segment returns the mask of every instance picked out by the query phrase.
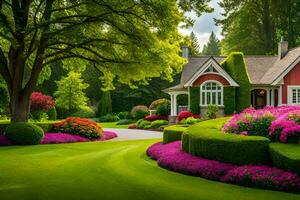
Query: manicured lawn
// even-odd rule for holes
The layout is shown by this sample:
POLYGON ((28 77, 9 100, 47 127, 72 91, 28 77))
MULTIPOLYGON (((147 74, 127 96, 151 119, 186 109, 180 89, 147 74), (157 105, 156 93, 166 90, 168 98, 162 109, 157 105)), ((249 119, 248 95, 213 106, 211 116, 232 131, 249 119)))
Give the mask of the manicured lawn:
POLYGON ((269 199, 276 200, 282 200, 299 199, 300 195, 255 189, 221 183, 175 173, 161 168, 157 167, 156 162, 149 159, 145 154, 147 147, 159 140, 147 140, 143 141, 84 143, 56 145, 22 146, 0 147, 0 199, 7 200, 13 199, 32 200, 64 200, 68 199, 77 200, 101 199, 144 200, 153 200, 184 199, 191 200, 195 199, 200 200, 251 200, 269 199))
POLYGON ((117 122, 100 122, 102 123, 98 123, 104 128, 126 128, 126 129, 130 126, 128 125, 117 125, 117 122))

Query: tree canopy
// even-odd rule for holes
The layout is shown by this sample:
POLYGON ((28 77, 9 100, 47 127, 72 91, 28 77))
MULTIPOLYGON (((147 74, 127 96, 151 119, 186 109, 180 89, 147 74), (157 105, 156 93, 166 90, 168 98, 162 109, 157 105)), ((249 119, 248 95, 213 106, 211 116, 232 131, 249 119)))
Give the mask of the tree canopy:
POLYGON ((196 36, 193 31, 192 31, 190 35, 190 42, 191 40, 190 49, 190 55, 195 56, 199 55, 200 54, 199 49, 200 49, 200 45, 196 36))
POLYGON ((217 38, 214 32, 212 32, 209 38, 209 40, 203 47, 202 54, 205 55, 220 55, 221 51, 220 50, 220 42, 217 38))

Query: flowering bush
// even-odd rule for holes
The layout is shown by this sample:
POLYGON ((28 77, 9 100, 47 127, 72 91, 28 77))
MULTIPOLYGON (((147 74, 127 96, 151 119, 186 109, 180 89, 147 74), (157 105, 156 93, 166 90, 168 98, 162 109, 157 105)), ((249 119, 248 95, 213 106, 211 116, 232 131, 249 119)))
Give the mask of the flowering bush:
POLYGON ((128 129, 137 129, 137 125, 136 124, 133 124, 129 125, 128 129))
POLYGON ((204 159, 181 151, 181 141, 165 144, 157 143, 149 147, 146 154, 153 159, 158 161, 159 166, 178 172, 191 175, 198 176, 205 178, 224 182, 233 183, 240 185, 270 189, 284 191, 300 192, 300 177, 293 173, 274 168, 267 166, 239 166, 212 160, 204 159))
POLYGON ((263 109, 256 110, 252 108, 245 109, 242 113, 234 115, 234 117, 224 125, 223 130, 226 133, 232 133, 246 135, 257 135, 261 136, 270 137, 274 141, 287 142, 289 137, 292 137, 297 140, 300 130, 296 125, 300 125, 300 106, 283 106, 279 107, 267 107, 263 109))
POLYGON ((167 117, 165 116, 145 116, 144 119, 148 121, 163 120, 167 120, 167 117))
POLYGON ((79 135, 88 138, 88 139, 99 138, 103 135, 103 131, 101 127, 95 122, 88 119, 82 118, 71 117, 54 124, 53 126, 53 130, 56 132, 68 133, 70 134, 79 135))
POLYGON ((33 92, 31 96, 31 100, 30 111, 33 112, 38 111, 42 111, 47 112, 49 109, 54 107, 55 106, 55 102, 53 100, 51 96, 49 96, 45 95, 40 92, 33 92))
POLYGON ((178 124, 181 120, 188 118, 189 117, 193 117, 193 114, 191 112, 187 111, 181 111, 178 116, 176 120, 178 124))

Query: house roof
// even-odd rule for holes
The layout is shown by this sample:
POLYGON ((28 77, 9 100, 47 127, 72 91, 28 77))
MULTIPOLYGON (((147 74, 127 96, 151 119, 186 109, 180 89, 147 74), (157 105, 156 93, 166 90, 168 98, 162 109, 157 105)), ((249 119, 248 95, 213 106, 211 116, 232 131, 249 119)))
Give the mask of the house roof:
MULTIPOLYGON (((296 64, 300 61, 300 47, 298 47, 289 51, 282 59, 279 59, 278 56, 267 56, 263 55, 247 56, 244 57, 247 71, 249 76, 250 82, 253 85, 269 85, 274 84, 272 85, 278 84, 278 80, 281 80, 293 67, 296 64)), ((184 86, 193 76, 196 73, 204 67, 206 62, 212 57, 210 56, 194 56, 189 58, 188 63, 184 66, 181 77, 180 84, 164 90, 165 92, 169 91, 173 91, 184 90, 184 86)), ((212 56, 219 64, 226 59, 226 56, 212 56)))

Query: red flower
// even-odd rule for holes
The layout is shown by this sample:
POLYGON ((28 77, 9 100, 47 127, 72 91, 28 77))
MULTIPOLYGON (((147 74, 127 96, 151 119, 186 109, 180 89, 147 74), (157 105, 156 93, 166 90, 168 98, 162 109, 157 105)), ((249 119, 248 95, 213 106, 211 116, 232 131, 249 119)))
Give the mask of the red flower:
POLYGON ((45 95, 39 92, 33 92, 31 96, 31 104, 30 108, 31 112, 38 111, 40 110, 47 111, 55 106, 55 102, 54 102, 52 97, 50 96, 45 95))

